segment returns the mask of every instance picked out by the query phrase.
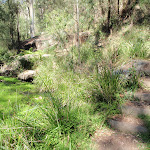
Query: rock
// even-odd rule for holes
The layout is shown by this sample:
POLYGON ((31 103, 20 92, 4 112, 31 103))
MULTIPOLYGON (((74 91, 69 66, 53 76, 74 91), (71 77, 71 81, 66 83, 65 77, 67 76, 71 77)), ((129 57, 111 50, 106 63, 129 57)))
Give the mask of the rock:
POLYGON ((150 103, 150 91, 142 91, 144 90, 140 91, 142 90, 135 92, 126 92, 126 94, 125 95, 130 98, 134 98, 135 100, 144 101, 150 103))
POLYGON ((13 70, 6 70, 3 72, 0 71, 0 76, 14 77, 17 77, 17 71, 13 70))
POLYGON ((43 54, 42 57, 47 58, 53 56, 50 54, 43 54))
POLYGON ((150 102, 150 92, 144 92, 146 93, 141 92, 137 92, 134 94, 134 98, 138 99, 138 100, 150 102))
POLYGON ((130 134, 122 133, 115 131, 114 130, 105 128, 106 129, 98 130, 97 130, 92 141, 94 141, 94 144, 93 144, 91 149, 102 150, 144 150, 145 148, 144 144, 140 143, 137 138, 136 136, 130 134))
POLYGON ((139 60, 134 63, 136 64, 134 64, 137 69, 137 71, 143 73, 147 76, 150 76, 150 61, 143 60, 139 60))
POLYGON ((43 99, 42 96, 37 97, 39 98, 33 98, 36 100, 42 100, 43 99))
POLYGON ((21 73, 18 75, 18 79, 26 81, 32 81, 36 74, 36 71, 32 70, 29 70, 25 71, 21 73))
POLYGON ((113 120, 110 120, 109 123, 112 127, 113 128, 120 131, 125 132, 134 133, 141 132, 146 133, 147 131, 147 130, 144 126, 136 125, 138 126, 130 124, 129 123, 121 122, 113 120))
POLYGON ((111 118, 108 122, 111 126, 113 128, 120 131, 127 133, 139 133, 137 132, 146 133, 148 131, 147 128, 146 129, 143 125, 143 122, 139 119, 131 117, 127 116, 129 117, 116 117, 112 119, 111 118))
POLYGON ((17 77, 18 74, 20 70, 20 68, 26 69, 27 71, 27 69, 30 70, 34 64, 33 63, 31 60, 31 58, 37 58, 40 56, 37 54, 26 54, 28 55, 20 56, 15 57, 15 60, 10 63, 6 65, 6 64, 2 66, 1 65, 0 71, 0 75, 2 76, 6 76, 17 77))
POLYGON ((38 54, 26 54, 22 56, 20 56, 19 55, 18 60, 24 59, 28 60, 34 58, 39 58, 41 56, 38 54))
POLYGON ((18 70, 16 70, 20 67, 18 67, 20 64, 21 63, 17 60, 16 60, 11 63, 7 65, 6 64, 2 66, 1 65, 0 71, 0 75, 3 76, 7 76, 16 77, 18 73, 18 70))
POLYGON ((138 74, 143 75, 143 74, 147 76, 150 76, 150 61, 144 60, 133 60, 131 61, 127 64, 123 65, 119 70, 120 71, 117 70, 118 73, 119 71, 125 74, 128 74, 132 68, 134 68, 138 74))
POLYGON ((123 114, 127 115, 131 115, 137 117, 142 114, 145 115, 149 115, 150 117, 150 108, 149 104, 145 104, 140 102, 133 102, 135 101, 128 103, 121 107, 123 108, 121 109, 123 114))
POLYGON ((146 89, 150 90, 150 78, 141 78, 140 80, 142 84, 142 86, 146 89))
POLYGON ((33 52, 35 50, 41 50, 47 48, 51 46, 53 46, 57 44, 56 40, 52 36, 48 35, 44 34, 46 35, 43 34, 43 35, 36 36, 32 38, 24 40, 25 41, 21 42, 20 48, 22 49, 29 50, 31 48, 33 48, 33 52))

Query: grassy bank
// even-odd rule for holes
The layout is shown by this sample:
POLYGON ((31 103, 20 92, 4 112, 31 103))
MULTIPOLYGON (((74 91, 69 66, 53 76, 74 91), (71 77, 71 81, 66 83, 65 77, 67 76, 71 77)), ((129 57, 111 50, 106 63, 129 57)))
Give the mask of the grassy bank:
POLYGON ((111 116, 119 112, 118 107, 125 102, 126 97, 120 96, 129 90, 135 90, 138 86, 138 77, 132 68, 132 78, 129 80, 124 79, 118 74, 114 72, 120 64, 125 63, 131 59, 143 58, 148 60, 149 56, 148 47, 149 45, 147 41, 148 40, 147 27, 137 28, 136 26, 131 28, 133 30, 128 29, 125 33, 120 32, 113 35, 103 42, 104 47, 99 48, 95 48, 90 40, 82 45, 80 49, 81 53, 81 64, 78 63, 78 53, 76 48, 72 47, 67 55, 57 56, 53 51, 50 58, 44 58, 39 60, 37 69, 39 73, 32 84, 18 81, 17 79, 12 78, 0 77, 0 88, 2 89, 0 95, 1 105, 0 110, 1 114, 0 119, 1 119, 0 138, 0 149, 42 149, 46 150, 53 149, 71 149, 93 149, 93 145, 91 139, 96 129, 103 128, 107 125, 106 120, 111 116))
POLYGON ((1 115, 0 113, 0 118, 3 119, 7 118, 7 116, 12 115, 18 110, 21 105, 30 103, 35 95, 34 85, 29 83, 24 82, 20 82, 20 81, 14 78, 11 78, 0 76, 0 90, 1 88, 0 98, 1 104, 0 109, 1 115))
MULTIPOLYGON (((85 76, 85 74, 71 72, 69 71, 64 72, 60 69, 53 71, 53 74, 49 72, 48 82, 47 82, 43 76, 39 74, 39 77, 35 81, 36 84, 38 84, 41 90, 41 97, 40 97, 34 93, 34 84, 24 83, 12 78, 7 78, 1 77, 1 85, 3 88, 2 98, 4 102, 1 110, 3 113, 1 120, 1 125, 2 127, 0 131, 1 133, 1 148, 6 149, 4 148, 13 149, 14 144, 18 149, 20 149, 28 147, 30 149, 85 149, 92 149, 92 143, 90 138, 94 133, 94 132, 99 126, 103 126, 105 121, 108 116, 112 114, 117 112, 116 107, 119 105, 111 102, 111 98, 116 98, 115 93, 112 92, 112 97, 109 97, 105 103, 104 95, 100 95, 100 90, 99 83, 103 78, 95 80, 97 77, 94 75, 85 76), (7 97, 9 92, 12 97, 7 97), (39 81, 42 81, 42 85, 40 85, 39 81), (8 103, 12 103, 8 106, 8 103), (110 105, 113 106, 110 109, 110 105)), ((46 70, 45 71, 45 77, 47 77, 46 70)))

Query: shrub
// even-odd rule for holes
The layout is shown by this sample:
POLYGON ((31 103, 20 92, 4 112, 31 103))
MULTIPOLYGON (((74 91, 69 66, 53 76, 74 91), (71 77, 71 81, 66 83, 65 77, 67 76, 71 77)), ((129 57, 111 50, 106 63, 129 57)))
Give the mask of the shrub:
POLYGON ((13 51, 8 50, 8 48, 2 47, 0 49, 0 61, 5 62, 9 62, 13 60, 15 58, 11 57, 14 56, 16 52, 12 50, 13 51))

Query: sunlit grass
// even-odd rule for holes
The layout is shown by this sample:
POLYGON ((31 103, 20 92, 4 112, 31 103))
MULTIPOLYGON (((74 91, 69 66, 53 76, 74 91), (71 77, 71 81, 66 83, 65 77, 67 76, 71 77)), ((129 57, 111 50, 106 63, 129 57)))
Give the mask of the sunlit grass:
POLYGON ((34 89, 35 86, 34 85, 30 83, 22 82, 14 78, 11 78, 0 76, 0 90, 1 88, 0 95, 0 104, 1 102, 0 109, 0 118, 3 119, 9 115, 13 115, 13 113, 15 113, 18 108, 19 110, 19 106, 24 105, 28 105, 33 102, 33 97, 37 96, 36 95, 36 91, 34 89))
MULTIPOLYGON (((11 78, 7 78, 1 77, 1 79, 7 83, 11 87, 3 86, 4 90, 7 94, 11 88, 11 94, 14 97, 10 97, 12 101, 16 107, 24 103, 25 105, 15 114, 9 115, 8 119, 4 118, 1 122, 2 127, 0 131, 3 136, 4 141, 0 136, 2 147, 7 147, 11 148, 13 144, 17 147, 24 148, 26 147, 31 148, 34 146, 43 148, 48 149, 56 148, 57 149, 65 149, 69 147, 76 149, 77 146, 81 148, 87 148, 88 146, 86 142, 88 140, 90 142, 89 138, 95 130, 101 123, 103 121, 103 117, 98 115, 98 113, 94 113, 94 108, 91 103, 87 103, 85 99, 85 93, 87 85, 87 81, 83 78, 76 77, 68 73, 62 76, 60 85, 59 91, 55 91, 55 95, 50 93, 50 91, 46 94, 45 92, 45 98, 43 98, 42 103, 36 103, 35 105, 35 100, 33 101, 33 105, 31 105, 32 97, 32 93, 26 101, 26 96, 21 94, 29 91, 31 92, 34 86, 27 83, 22 83, 19 81, 11 78), (19 90, 18 91, 18 102, 16 105, 16 99, 15 95, 16 93, 15 89, 19 90), (87 140, 80 142, 81 140, 85 139, 85 136, 87 140), (16 87, 13 85, 16 80, 16 87), (33 141, 33 145, 28 141, 33 141), (66 79, 69 77, 73 77, 68 80, 66 79), (85 85, 84 89, 82 85, 85 85), (83 134, 79 134, 80 131, 83 134), (26 103, 27 101, 31 104, 26 103), (75 82, 80 80, 80 82, 75 82), (63 87, 61 84, 64 84, 63 87), (55 97, 51 96, 54 95, 55 97)), ((8 100, 3 105, 4 107, 7 106, 8 100)), ((11 105, 8 110, 10 113, 11 105)), ((2 110, 6 113, 8 111, 2 110)))
MULTIPOLYGON (((63 149, 90 149, 91 139, 90 137, 94 135, 94 131, 101 126, 105 126, 105 120, 110 116, 119 112, 118 107, 123 101, 124 99, 121 100, 120 96, 124 91, 124 89, 126 82, 120 80, 119 74, 115 74, 113 69, 116 69, 116 64, 120 64, 124 61, 128 61, 130 57, 134 59, 139 58, 147 58, 148 55, 147 50, 148 46, 147 39, 147 31, 134 28, 131 32, 124 33, 123 37, 118 35, 113 37, 107 42, 109 43, 101 52, 101 48, 95 52, 93 47, 91 44, 85 43, 81 48, 81 66, 77 63, 78 59, 78 54, 75 48, 66 56, 65 56, 60 59, 55 56, 54 51, 51 53, 51 57, 45 59, 40 59, 37 70, 38 70, 38 74, 33 84, 20 81, 14 78, 0 77, 0 87, 1 91, 0 96, 0 117, 1 121, 0 138, 0 148, 7 149, 63 149), (96 69, 98 64, 101 64, 101 68, 96 69), (35 93, 37 89, 40 93, 35 93)), ((137 79, 133 71, 129 89, 135 85, 137 87, 137 79)))
POLYGON ((117 64, 119 65, 126 61, 130 60, 131 59, 149 59, 150 57, 150 45, 148 41, 149 41, 149 30, 147 26, 139 26, 141 27, 136 26, 132 26, 132 27, 128 29, 128 27, 128 26, 123 28, 127 28, 127 31, 126 29, 124 33, 123 30, 120 30, 120 32, 115 33, 110 37, 108 39, 106 44, 107 44, 103 51, 103 54, 105 58, 114 63, 114 65, 117 64))

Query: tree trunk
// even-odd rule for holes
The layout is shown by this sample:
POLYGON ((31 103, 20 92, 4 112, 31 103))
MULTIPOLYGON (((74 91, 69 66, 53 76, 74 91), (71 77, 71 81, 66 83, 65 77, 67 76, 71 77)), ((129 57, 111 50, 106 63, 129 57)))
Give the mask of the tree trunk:
POLYGON ((103 0, 99 0, 99 5, 101 9, 101 15, 105 15, 105 14, 104 5, 103 7, 104 1, 103 0))
POLYGON ((123 9, 121 13, 121 16, 122 20, 127 18, 130 17, 133 12, 135 5, 139 3, 139 0, 131 0, 133 1, 129 0, 126 2, 124 0, 124 4, 123 9))
POLYGON ((18 50, 20 50, 20 36, 19 23, 19 11, 18 9, 17 16, 17 38, 18 46, 18 50))
POLYGON ((118 0, 118 16, 119 16, 120 4, 120 0, 118 0))
POLYGON ((14 47, 15 42, 14 41, 14 34, 13 21, 15 21, 11 18, 13 18, 13 12, 11 10, 11 1, 10 0, 6 1, 8 2, 8 7, 10 11, 10 19, 9 17, 10 21, 9 26, 9 30, 11 41, 11 47, 14 47))
POLYGON ((109 34, 110 32, 110 24, 111 12, 111 0, 108 0, 108 11, 107 24, 107 30, 109 34))
POLYGON ((31 37, 32 39, 35 35, 34 26, 34 10, 33 6, 34 0, 31 0, 27 1, 29 5, 28 9, 29 9, 30 23, 30 31, 31 37))
POLYGON ((31 0, 31 6, 30 11, 31 15, 30 13, 31 19, 31 37, 34 37, 35 36, 34 23, 34 13, 33 4, 33 0, 31 0))
POLYGON ((78 57, 79 65, 81 63, 80 56, 80 47, 79 34, 79 2, 80 1, 76 0, 75 9, 76 21, 75 25, 76 31, 76 44, 78 52, 78 57))

